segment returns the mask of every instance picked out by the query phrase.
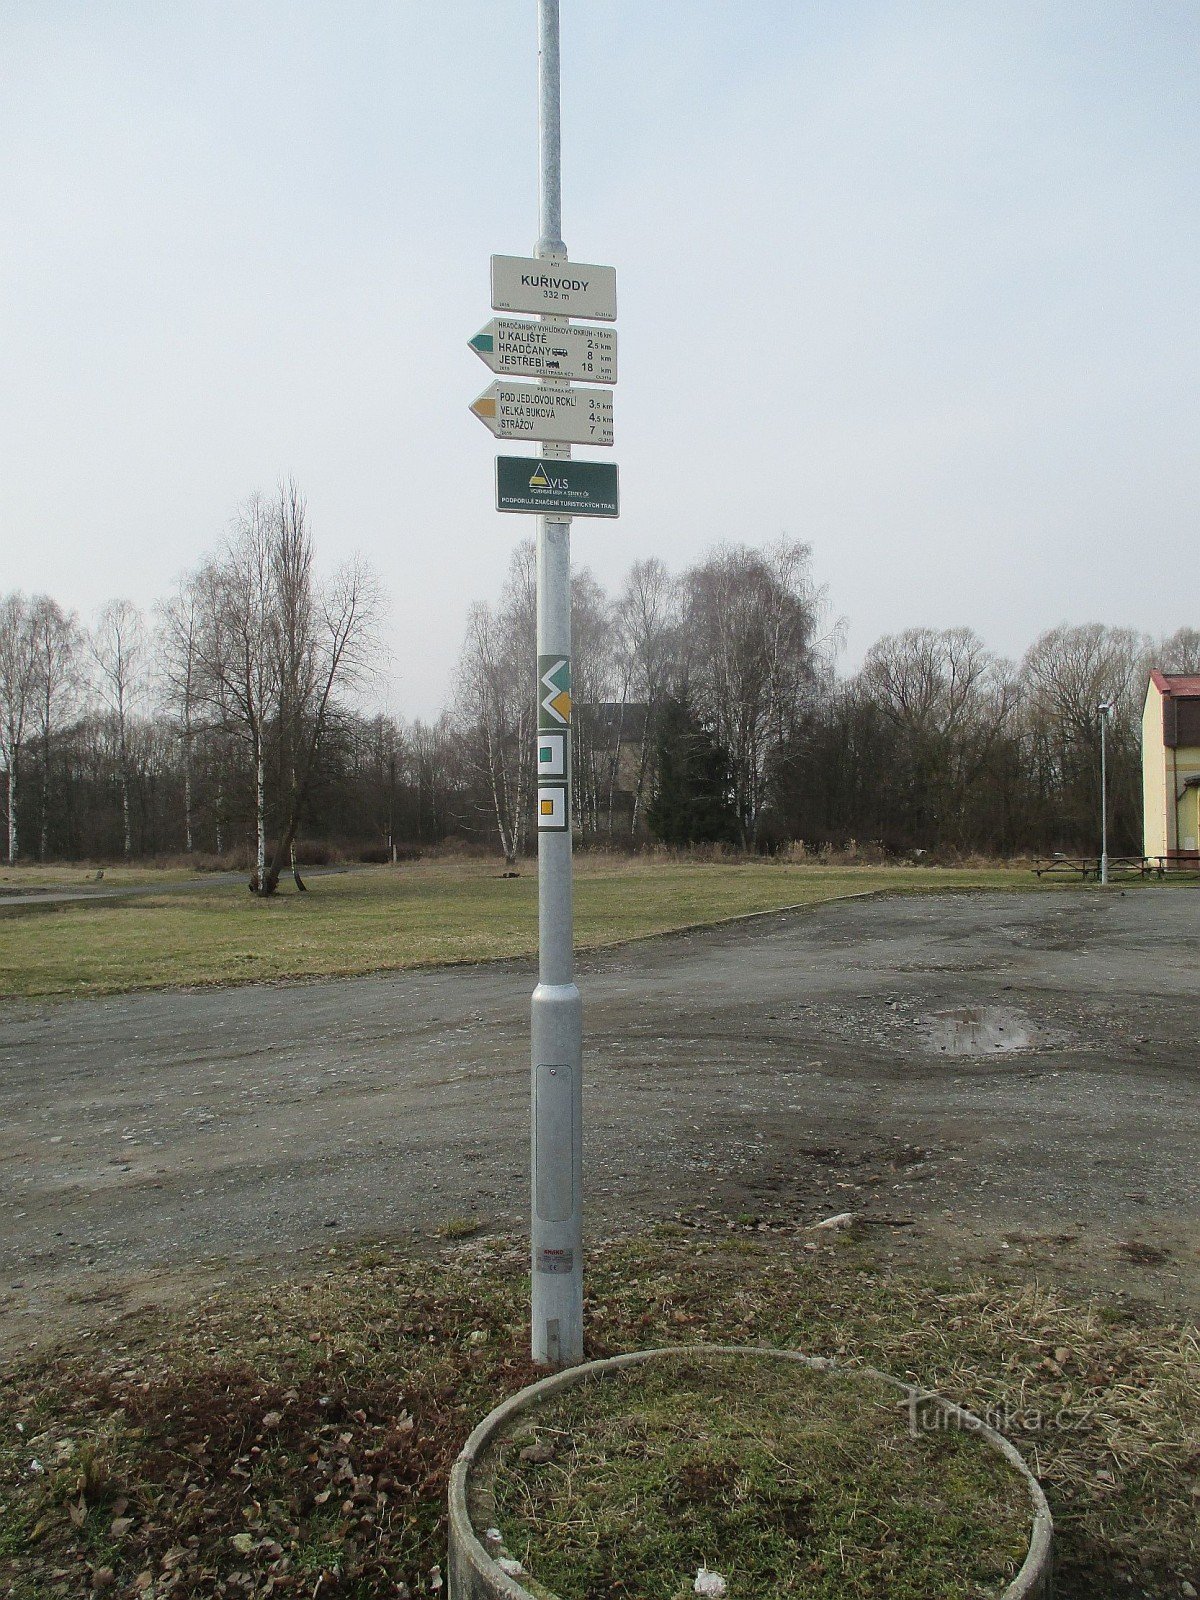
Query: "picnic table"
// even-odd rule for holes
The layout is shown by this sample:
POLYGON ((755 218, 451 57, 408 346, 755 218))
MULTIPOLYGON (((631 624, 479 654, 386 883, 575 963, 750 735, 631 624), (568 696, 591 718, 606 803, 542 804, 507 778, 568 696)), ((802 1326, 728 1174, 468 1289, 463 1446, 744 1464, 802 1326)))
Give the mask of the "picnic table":
MULTIPOLYGON (((1090 879, 1100 880, 1102 859, 1098 856, 1071 856, 1055 853, 1051 858, 1037 862, 1032 869, 1040 880, 1043 876, 1077 876, 1083 881, 1090 879)), ((1110 881, 1115 877, 1165 877, 1167 857, 1109 856, 1108 871, 1110 881)))
POLYGON ((1078 876, 1083 882, 1091 876, 1099 876, 1100 862, 1099 857, 1088 857, 1072 856, 1057 853, 1050 858, 1035 863, 1033 870, 1039 879, 1045 876, 1078 876))

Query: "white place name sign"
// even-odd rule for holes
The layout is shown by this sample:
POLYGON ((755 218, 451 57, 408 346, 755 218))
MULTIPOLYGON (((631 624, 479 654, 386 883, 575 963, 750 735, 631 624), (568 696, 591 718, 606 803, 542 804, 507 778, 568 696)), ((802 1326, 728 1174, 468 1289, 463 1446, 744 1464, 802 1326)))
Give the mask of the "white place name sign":
POLYGON ((608 322, 616 319, 616 273, 614 267, 558 260, 492 255, 491 260, 491 305, 494 310, 593 318, 608 322))

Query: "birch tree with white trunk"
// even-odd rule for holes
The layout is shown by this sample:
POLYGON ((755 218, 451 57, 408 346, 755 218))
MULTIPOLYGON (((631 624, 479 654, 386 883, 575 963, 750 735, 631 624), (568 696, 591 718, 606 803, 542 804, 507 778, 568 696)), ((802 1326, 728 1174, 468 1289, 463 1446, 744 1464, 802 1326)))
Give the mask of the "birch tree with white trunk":
POLYGON ((146 638, 142 614, 130 601, 118 599, 109 602, 101 611, 90 641, 99 694, 111 720, 116 739, 118 774, 121 799, 124 858, 129 861, 133 852, 131 797, 130 722, 143 689, 146 638))
POLYGON ((268 731, 276 715, 278 703, 277 653, 273 646, 275 626, 275 591, 272 557, 272 508, 257 494, 244 504, 224 554, 196 577, 205 601, 200 637, 200 656, 205 696, 216 710, 228 717, 247 743, 254 786, 255 866, 250 887, 257 893, 265 882, 267 865, 267 799, 266 764, 268 731))
POLYGON ((6 770, 7 786, 7 856, 10 867, 16 864, 19 852, 18 814, 17 809, 22 756, 31 716, 35 674, 35 646, 32 608, 23 593, 13 592, 0 599, 0 758, 6 770))
POLYGON ((190 854, 194 849, 194 758, 201 685, 201 647, 203 596, 197 577, 191 576, 180 580, 173 595, 159 605, 157 635, 159 671, 164 702, 176 722, 183 769, 184 828, 185 850, 190 854))
POLYGON ((34 598, 32 609, 33 650, 34 657, 32 702, 34 729, 40 750, 39 775, 39 860, 45 860, 49 854, 51 775, 51 749, 53 737, 63 726, 77 702, 80 679, 81 634, 76 618, 46 594, 34 598))
POLYGON ((489 809, 506 863, 511 869, 527 840, 536 726, 536 600, 534 546, 529 540, 514 551, 500 604, 494 608, 484 604, 473 605, 468 615, 467 633, 456 676, 458 693, 453 716, 465 758, 489 796, 489 809))
POLYGON ((809 547, 782 540, 765 552, 742 546, 722 548, 684 577, 685 611, 684 670, 702 720, 730 756, 735 805, 745 844, 754 845, 767 794, 771 764, 781 751, 816 676, 819 620, 824 597, 811 581, 809 547))
POLYGON ((297 889, 304 890, 296 859, 295 840, 316 775, 319 758, 342 694, 363 688, 372 676, 379 649, 377 626, 382 603, 378 581, 368 566, 356 558, 344 564, 325 582, 315 582, 305 502, 293 482, 279 490, 273 536, 275 609, 274 636, 279 704, 280 755, 285 789, 282 829, 264 876, 260 877, 260 893, 274 894, 285 863, 289 861, 297 889))

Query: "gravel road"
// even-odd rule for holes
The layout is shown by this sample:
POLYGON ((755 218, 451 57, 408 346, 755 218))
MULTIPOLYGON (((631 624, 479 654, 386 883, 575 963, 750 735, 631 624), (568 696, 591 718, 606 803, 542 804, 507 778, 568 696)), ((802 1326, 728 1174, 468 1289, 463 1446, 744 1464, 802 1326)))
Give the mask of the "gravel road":
MULTIPOLYGON (((861 898, 621 947, 581 961, 586 1037, 586 1192, 591 1226, 612 1230, 695 1209, 789 1227, 849 1209, 875 1220, 895 1251, 932 1250, 953 1269, 1014 1249, 1068 1277, 1125 1281, 1134 1292, 1194 1301, 1200 1288, 1200 895, 1188 888, 861 898)), ((0 1344, 24 1345, 193 1275, 265 1263, 285 1270, 346 1241, 430 1234, 454 1218, 520 1230, 527 1214, 528 963, 495 964, 343 981, 151 994, 0 1011, 0 1344)))

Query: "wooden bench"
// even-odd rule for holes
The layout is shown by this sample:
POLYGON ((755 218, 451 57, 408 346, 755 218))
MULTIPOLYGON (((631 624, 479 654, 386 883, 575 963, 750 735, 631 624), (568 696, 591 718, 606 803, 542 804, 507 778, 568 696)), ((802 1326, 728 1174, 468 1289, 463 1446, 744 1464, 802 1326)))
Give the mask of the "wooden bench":
POLYGON ((1076 857, 1068 857, 1064 855, 1056 855, 1049 860, 1036 863, 1033 870, 1039 879, 1045 876, 1078 876, 1083 882, 1091 876, 1099 877, 1100 867, 1099 858, 1076 857))

